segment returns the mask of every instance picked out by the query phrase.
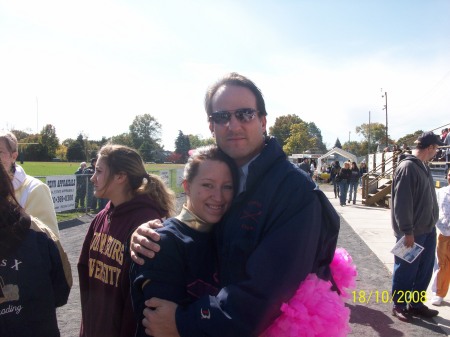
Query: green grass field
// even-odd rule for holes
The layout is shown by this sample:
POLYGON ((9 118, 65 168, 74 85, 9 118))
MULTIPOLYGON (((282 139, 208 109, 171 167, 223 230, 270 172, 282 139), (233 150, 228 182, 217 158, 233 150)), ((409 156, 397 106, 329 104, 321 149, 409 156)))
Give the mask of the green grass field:
MULTIPOLYGON (((79 167, 79 163, 69 162, 24 162, 23 164, 19 163, 24 169, 27 174, 33 176, 42 176, 63 175, 67 175, 74 174, 79 167)), ((149 172, 154 172, 162 170, 168 170, 182 168, 185 166, 182 164, 145 164, 146 170, 149 172)))
MULTIPOLYGON (((68 175, 73 175, 79 166, 79 163, 63 162, 23 162, 25 163, 17 163, 22 166, 27 174, 31 176, 38 177, 45 182, 45 176, 68 175)), ((176 169, 183 168, 184 164, 145 164, 146 170, 149 172, 156 174, 161 170, 170 170, 171 174, 172 189, 176 192, 181 192, 183 188, 175 185, 176 177, 176 169)), ((60 213, 57 213, 58 222, 60 222, 76 218, 84 214, 85 213, 74 210, 60 213)))

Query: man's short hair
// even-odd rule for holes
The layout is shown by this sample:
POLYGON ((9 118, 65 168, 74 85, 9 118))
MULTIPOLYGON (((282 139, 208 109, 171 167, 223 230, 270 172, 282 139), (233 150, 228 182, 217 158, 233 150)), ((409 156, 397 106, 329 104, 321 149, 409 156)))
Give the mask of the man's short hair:
POLYGON ((266 116, 267 112, 265 106, 265 102, 261 91, 251 80, 246 77, 235 72, 233 72, 226 75, 220 79, 208 88, 205 97, 205 108, 208 118, 212 112, 212 98, 219 88, 225 85, 240 86, 248 89, 255 95, 257 106, 259 116, 266 116))

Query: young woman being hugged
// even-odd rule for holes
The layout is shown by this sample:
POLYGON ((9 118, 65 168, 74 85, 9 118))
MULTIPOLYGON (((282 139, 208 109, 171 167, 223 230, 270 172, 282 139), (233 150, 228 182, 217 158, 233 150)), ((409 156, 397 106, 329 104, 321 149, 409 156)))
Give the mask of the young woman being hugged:
POLYGON ((129 273, 130 261, 128 254, 124 254, 124 247, 129 236, 140 224, 153 219, 159 219, 173 215, 175 207, 175 197, 173 192, 167 188, 159 177, 146 172, 142 158, 135 150, 125 146, 108 144, 102 147, 99 152, 94 174, 91 179, 94 186, 94 194, 96 198, 105 198, 110 200, 104 209, 93 219, 83 244, 78 265, 82 313, 80 337, 96 337, 101 336, 116 337, 125 337, 134 336, 137 326, 137 322, 134 317, 131 303, 129 273))
POLYGON ((185 167, 183 185, 186 195, 186 202, 178 216, 165 221, 162 228, 158 229, 160 236, 158 243, 162 249, 151 259, 145 258, 145 264, 141 266, 133 263, 130 274, 132 285, 133 307, 139 322, 139 326, 137 336, 142 337, 147 336, 141 323, 145 306, 144 301, 156 297, 177 303, 182 308, 203 295, 216 295, 219 288, 217 270, 217 250, 214 244, 214 224, 220 220, 230 206, 234 195, 238 189, 238 173, 233 160, 215 146, 208 146, 196 150, 189 159, 185 167))

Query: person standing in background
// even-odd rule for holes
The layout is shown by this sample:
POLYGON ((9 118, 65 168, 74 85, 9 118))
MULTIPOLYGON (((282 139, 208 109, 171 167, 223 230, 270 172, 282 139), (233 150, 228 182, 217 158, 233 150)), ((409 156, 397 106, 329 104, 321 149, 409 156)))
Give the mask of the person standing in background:
POLYGON ((361 187, 362 183, 362 179, 363 175, 367 173, 368 172, 366 163, 364 162, 363 161, 360 165, 360 170, 359 168, 360 174, 360 180, 359 178, 360 182, 359 184, 361 187))
POLYGON ((422 253, 411 263, 394 255, 394 266, 392 282, 392 298, 393 302, 392 315, 403 321, 408 321, 410 316, 420 316, 428 318, 436 316, 439 312, 424 305, 422 298, 426 291, 432 276, 436 250, 436 223, 439 216, 439 212, 433 179, 427 164, 435 155, 438 147, 443 144, 433 132, 424 132, 416 141, 416 147, 413 154, 408 154, 399 163, 393 176, 392 189, 392 206, 391 211, 392 225, 397 242, 404 237, 404 247, 413 247, 415 243, 424 247, 422 253), (407 294, 406 298, 401 294, 407 294))
POLYGON ((330 179, 333 186, 335 198, 339 197, 340 196, 339 189, 339 181, 336 179, 338 174, 339 174, 341 168, 339 163, 340 162, 336 160, 331 166, 330 171, 330 179))
POLYGON ((341 206, 345 206, 346 205, 346 201, 349 184, 351 176, 350 164, 351 163, 347 161, 344 163, 344 167, 340 169, 339 173, 337 174, 336 179, 338 180, 340 197, 339 195, 340 200, 340 204, 341 206))
POLYGON ((315 161, 311 159, 310 170, 310 176, 313 177, 316 170, 316 165, 315 161))
POLYGON ((95 167, 97 159, 98 158, 92 158, 90 161, 90 166, 85 169, 84 168, 83 174, 88 176, 86 176, 88 180, 87 187, 86 204, 88 211, 93 209, 93 211, 97 210, 97 199, 94 195, 94 186, 91 180, 91 179, 95 172, 95 167))
POLYGON ((349 181, 349 194, 348 201, 349 205, 352 201, 354 205, 355 203, 356 205, 356 198, 360 177, 360 171, 358 167, 357 166, 356 162, 352 162, 351 167, 351 175, 349 181))
POLYGON ((88 230, 82 247, 78 264, 82 318, 80 333, 80 337, 127 337, 134 336, 138 324, 134 317, 131 303, 129 269, 131 261, 129 255, 124 253, 124 246, 132 231, 143 222, 154 219, 159 219, 173 215, 175 208, 175 197, 173 192, 167 188, 162 180, 157 176, 147 173, 142 159, 136 150, 120 145, 104 145, 99 152, 94 174, 91 179, 94 189, 95 198, 106 198, 110 200, 104 209, 95 216, 88 230))
POLYGON ((306 172, 307 174, 311 176, 311 165, 309 164, 309 160, 308 158, 304 158, 302 163, 299 166, 299 168, 306 172))
POLYGON ((441 130, 441 141, 444 142, 447 136, 449 131, 448 128, 445 128, 441 130))
POLYGON ((434 295, 430 303, 436 306, 440 306, 448 291, 450 280, 450 170, 447 174, 447 181, 449 185, 441 188, 437 191, 437 200, 439 207, 439 218, 436 224, 439 231, 437 246, 437 263, 435 263, 432 285, 432 290, 434 295))
POLYGON ((86 189, 87 183, 87 177, 83 175, 84 170, 87 166, 86 162, 81 162, 79 167, 77 171, 75 172, 76 178, 76 189, 75 208, 77 209, 81 209, 85 208, 86 189))

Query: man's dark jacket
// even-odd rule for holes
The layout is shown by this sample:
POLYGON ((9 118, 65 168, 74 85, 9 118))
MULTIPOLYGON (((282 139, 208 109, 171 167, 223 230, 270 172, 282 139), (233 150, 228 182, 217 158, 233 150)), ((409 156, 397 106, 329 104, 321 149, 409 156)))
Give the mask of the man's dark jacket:
POLYGON ((394 175, 391 195, 393 204, 391 210, 392 226, 396 236, 400 237, 406 234, 419 235, 429 233, 433 230, 439 216, 439 212, 433 179, 429 169, 423 162, 413 155, 407 155, 404 159, 399 162, 394 175))

